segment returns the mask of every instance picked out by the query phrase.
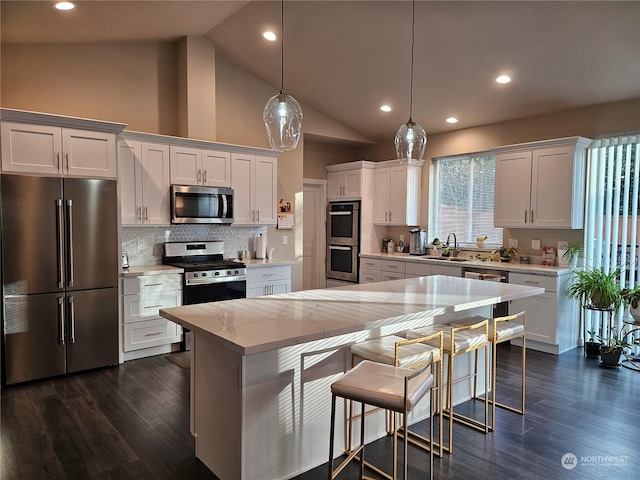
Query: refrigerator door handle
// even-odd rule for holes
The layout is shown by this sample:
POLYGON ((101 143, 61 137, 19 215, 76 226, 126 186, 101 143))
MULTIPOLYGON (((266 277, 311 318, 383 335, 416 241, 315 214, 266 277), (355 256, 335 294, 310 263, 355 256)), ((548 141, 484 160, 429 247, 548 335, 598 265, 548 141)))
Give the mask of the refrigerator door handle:
POLYGON ((58 313, 60 328, 60 344, 65 346, 65 331, 64 299, 63 297, 58 297, 58 313))
POLYGON ((62 199, 56 199, 56 218, 58 229, 58 275, 58 288, 64 288, 64 265, 63 261, 64 257, 64 231, 62 205, 62 199))
POLYGON ((68 297, 69 306, 70 328, 70 339, 71 343, 75 343, 75 316, 74 299, 73 295, 68 297))
POLYGON ((66 202, 67 206, 67 250, 68 274, 68 287, 74 287, 74 268, 73 245, 73 217, 72 200, 68 199, 66 202))

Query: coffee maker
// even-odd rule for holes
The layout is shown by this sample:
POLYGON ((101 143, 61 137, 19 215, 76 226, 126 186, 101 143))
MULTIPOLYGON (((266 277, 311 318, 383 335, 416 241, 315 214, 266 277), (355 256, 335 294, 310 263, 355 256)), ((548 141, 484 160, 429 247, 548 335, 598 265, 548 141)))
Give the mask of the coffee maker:
POLYGON ((410 247, 409 251, 410 255, 427 255, 427 231, 424 229, 413 229, 409 231, 410 235, 410 247))

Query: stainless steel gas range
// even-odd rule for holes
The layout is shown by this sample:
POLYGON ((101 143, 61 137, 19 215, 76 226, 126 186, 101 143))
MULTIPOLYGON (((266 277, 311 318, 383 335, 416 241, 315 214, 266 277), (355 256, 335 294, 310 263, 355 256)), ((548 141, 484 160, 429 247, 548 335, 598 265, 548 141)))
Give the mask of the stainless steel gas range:
MULTIPOLYGON (((234 299, 246 298, 246 265, 240 262, 224 259, 224 243, 220 241, 203 241, 199 242, 168 242, 164 244, 163 264, 178 267, 184 269, 183 282, 183 305, 188 305, 234 299)), ((190 350, 191 336, 189 331, 184 330, 183 350, 190 350)))

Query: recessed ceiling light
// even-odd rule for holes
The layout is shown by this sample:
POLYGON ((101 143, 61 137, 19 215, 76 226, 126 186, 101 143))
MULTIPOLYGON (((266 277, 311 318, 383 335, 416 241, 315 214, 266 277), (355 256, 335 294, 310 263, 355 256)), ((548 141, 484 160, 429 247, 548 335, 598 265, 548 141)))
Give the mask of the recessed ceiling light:
POLYGON ((266 40, 274 42, 277 38, 276 34, 275 33, 270 31, 267 31, 263 33, 263 36, 266 40))
POLYGON ((392 108, 388 105, 382 105, 381 107, 380 105, 380 110, 384 112, 391 112, 392 110, 392 108))
POLYGON ((455 117, 448 117, 446 120, 447 123, 453 124, 458 123, 458 119, 455 117))
POLYGON ((57 2, 53 4, 53 8, 64 11, 71 10, 75 8, 76 7, 75 3, 66 1, 60 1, 62 2, 57 2))
POLYGON ((501 75, 497 77, 495 81, 498 83, 505 84, 510 82, 511 80, 511 78, 507 75, 501 75))

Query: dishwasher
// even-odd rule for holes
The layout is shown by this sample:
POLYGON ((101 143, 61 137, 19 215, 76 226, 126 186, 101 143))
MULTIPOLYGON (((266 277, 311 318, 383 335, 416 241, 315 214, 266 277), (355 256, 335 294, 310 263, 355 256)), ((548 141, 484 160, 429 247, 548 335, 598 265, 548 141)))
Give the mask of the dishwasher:
MULTIPOLYGON (((466 267, 462 269, 462 276, 465 278, 488 281, 508 283, 509 271, 494 270, 481 268, 466 267)), ((509 309, 508 302, 503 302, 493 305, 493 318, 503 317, 509 315, 509 309)))

